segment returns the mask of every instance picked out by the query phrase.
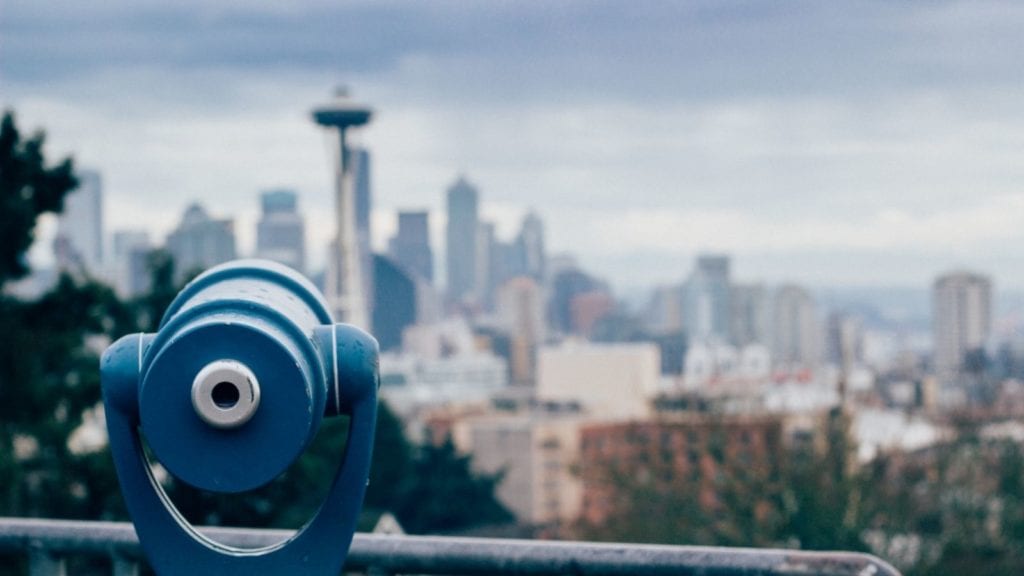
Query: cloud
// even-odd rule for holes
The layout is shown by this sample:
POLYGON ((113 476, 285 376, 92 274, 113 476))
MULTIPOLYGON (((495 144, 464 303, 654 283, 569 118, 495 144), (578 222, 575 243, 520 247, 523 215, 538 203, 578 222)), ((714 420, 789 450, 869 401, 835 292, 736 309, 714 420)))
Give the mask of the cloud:
POLYGON ((248 244, 258 191, 279 186, 296 188, 311 219, 309 245, 315 253, 331 234, 330 147, 306 115, 340 78, 379 112, 362 139, 373 151, 379 246, 395 209, 430 208, 435 238, 441 228, 444 190, 461 171, 480 185, 486 211, 507 237, 524 209, 534 207, 546 218, 552 249, 574 251, 616 282, 684 274, 691 253, 706 246, 737 251, 752 264, 824 280, 849 278, 847 271, 817 255, 824 250, 888 262, 870 273, 881 283, 909 268, 901 255, 917 254, 922 267, 945 265, 940 249, 977 262, 1010 262, 1024 168, 1018 156, 1024 144, 1024 70, 1015 59, 1024 49, 1024 6, 1004 2, 866 3, 635 2, 494 3, 332 2, 292 3, 188 0, 163 6, 116 0, 93 2, 10 2, 0 23, 0 105, 16 107, 25 126, 45 126, 54 152, 69 153, 104 173, 111 226, 147 226, 159 237, 176 223, 185 202, 201 197, 215 214, 238 214, 243 247, 248 244))
POLYGON ((609 96, 630 100, 662 101, 798 94, 890 94, 910 86, 948 88, 951 78, 968 78, 972 84, 1003 85, 1018 83, 1024 73, 1011 57, 1024 49, 1019 29, 1024 20, 1024 8, 1007 2, 891 3, 825 4, 817 2, 769 3, 703 1, 674 4, 655 2, 468 3, 460 2, 315 2, 289 3, 192 0, 170 4, 150 4, 117 0, 82 4, 62 0, 54 2, 15 2, 4 9, 2 66, 9 80, 45 81, 55 77, 89 75, 109 69, 149 66, 165 70, 240 69, 255 71, 313 70, 376 77, 395 72, 418 81, 417 89, 471 102, 503 97, 522 102, 562 97, 609 96))
POLYGON ((735 210, 699 210, 684 212, 630 209, 616 215, 596 215, 590 219, 594 248, 609 254, 624 254, 639 251, 670 253, 691 253, 701 251, 714 251, 744 254, 781 253, 797 251, 837 252, 860 251, 882 254, 891 252, 953 254, 984 250, 994 245, 1024 241, 1024 193, 986 199, 965 210, 938 211, 926 214, 913 214, 896 209, 882 209, 867 218, 850 219, 839 216, 807 218, 763 218, 754 213, 735 210))

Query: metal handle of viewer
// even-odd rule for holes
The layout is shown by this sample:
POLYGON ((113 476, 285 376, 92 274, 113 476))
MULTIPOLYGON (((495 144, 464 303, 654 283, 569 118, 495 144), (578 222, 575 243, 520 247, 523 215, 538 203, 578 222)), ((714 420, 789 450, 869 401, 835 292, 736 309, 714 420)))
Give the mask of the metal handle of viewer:
POLYGON ((344 562, 354 532, 367 481, 376 415, 378 376, 378 348, 376 340, 354 326, 333 323, 324 300, 308 280, 286 267, 263 261, 237 261, 211 269, 185 287, 167 310, 157 333, 125 335, 106 350, 100 363, 110 445, 122 490, 144 553, 158 574, 337 574, 344 562), (174 477, 203 490, 236 494, 264 485, 283 472, 302 453, 316 433, 324 415, 349 414, 351 426, 339 469, 321 509, 302 530, 281 543, 251 549, 232 546, 209 539, 183 519, 153 476, 142 446, 143 437, 160 464, 174 477))

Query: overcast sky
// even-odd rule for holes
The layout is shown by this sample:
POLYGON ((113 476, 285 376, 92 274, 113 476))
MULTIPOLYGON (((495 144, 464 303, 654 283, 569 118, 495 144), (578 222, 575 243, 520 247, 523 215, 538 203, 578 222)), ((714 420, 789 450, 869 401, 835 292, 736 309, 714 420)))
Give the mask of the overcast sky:
POLYGON ((625 289, 683 279, 698 251, 733 253, 739 279, 790 280, 816 285, 925 285, 947 267, 969 267, 993 274, 999 286, 1024 287, 1024 6, 1008 2, 378 2, 139 1, 4 0, 0 7, 0 106, 14 108, 23 128, 44 127, 54 155, 72 153, 81 166, 96 168, 104 176, 108 229, 147 227, 159 241, 177 222, 186 203, 201 198, 214 214, 234 217, 243 250, 252 246, 259 191, 282 186, 296 189, 311 226, 309 245, 316 261, 332 231, 329 140, 309 119, 309 110, 342 82, 378 113, 360 139, 374 153, 375 241, 379 247, 393 231, 396 208, 430 208, 440 233, 444 190, 462 172, 480 188, 484 215, 497 221, 500 235, 511 236, 525 210, 535 208, 546 221, 550 248, 575 253, 584 266, 625 289))

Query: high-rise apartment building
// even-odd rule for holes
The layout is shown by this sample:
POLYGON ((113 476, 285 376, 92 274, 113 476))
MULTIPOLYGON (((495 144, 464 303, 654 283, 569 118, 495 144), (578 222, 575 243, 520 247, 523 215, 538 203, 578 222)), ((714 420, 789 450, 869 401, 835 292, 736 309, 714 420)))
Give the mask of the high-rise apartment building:
POLYGON ((706 341, 726 342, 729 338, 730 332, 730 261, 728 256, 718 255, 703 255, 698 257, 695 268, 686 284, 684 292, 684 316, 687 332, 691 342, 706 341))
POLYGON ((768 292, 763 284, 742 284, 731 286, 730 311, 731 343, 738 347, 742 347, 754 344, 768 345, 770 341, 769 333, 770 321, 768 292))
POLYGON ((65 269, 84 270, 94 274, 100 273, 104 258, 104 239, 102 193, 102 181, 99 173, 91 170, 83 170, 78 173, 79 186, 65 197, 63 211, 58 218, 58 230, 55 248, 58 266, 65 269))
POLYGON ((399 211, 398 216, 398 229, 396 234, 390 241, 389 250, 393 258, 407 270, 417 275, 429 284, 433 283, 434 274, 433 257, 429 239, 429 213, 425 211, 399 211))
POLYGON ((648 330, 657 335, 661 335, 681 332, 683 325, 683 289, 680 284, 657 286, 653 291, 644 316, 644 320, 648 330))
POLYGON ((516 243, 521 260, 521 273, 529 276, 540 282, 544 282, 546 267, 545 242, 544 224, 539 215, 531 211, 524 218, 516 243))
POLYGON ((447 291, 449 299, 454 302, 464 301, 476 297, 478 288, 479 250, 479 237, 478 190, 462 176, 447 190, 447 230, 446 237, 447 291))
POLYGON ((474 302, 483 309, 492 310, 494 290, 497 282, 495 260, 499 253, 498 247, 499 243, 496 239, 494 222, 481 221, 478 226, 478 232, 476 242, 476 257, 474 302))
POLYGON ((502 326, 509 335, 509 351, 512 382, 519 384, 533 384, 535 376, 537 347, 543 342, 545 335, 543 291, 536 281, 525 275, 508 281, 499 288, 497 299, 497 310, 502 326))
POLYGON ((115 287, 120 295, 127 297, 137 296, 150 288, 150 277, 147 260, 152 248, 149 235, 146 231, 138 230, 115 231, 113 238, 113 253, 115 280, 115 287))
POLYGON ((261 195, 262 214, 257 224, 256 249, 256 256, 278 262, 301 272, 305 272, 305 223, 297 208, 297 195, 291 190, 275 190, 266 192, 261 195))
POLYGON ((374 289, 374 300, 380 304, 371 309, 372 331, 379 344, 382 352, 401 348, 403 330, 416 323, 418 315, 418 284, 421 280, 388 257, 377 254, 373 256, 375 282, 374 289))
POLYGON ((776 290, 773 300, 772 313, 772 336, 771 349, 773 362, 778 366, 790 369, 813 369, 817 367, 821 352, 819 319, 814 299, 806 289, 795 285, 783 285, 776 290))
POLYGON ((970 352, 983 349, 991 333, 992 319, 992 283, 989 277, 976 273, 964 271, 954 271, 941 276, 935 280, 932 291, 934 348, 934 363, 936 375, 943 384, 954 384, 963 370, 965 359, 970 352))
POLYGON ((363 293, 366 297, 366 304, 368 310, 373 308, 374 304, 373 300, 374 272, 372 249, 372 223, 371 216, 373 203, 372 184, 372 154, 364 148, 352 148, 350 152, 352 156, 355 199, 356 234, 357 252, 361 262, 360 268, 363 287, 363 293))
POLYGON ((176 274, 179 281, 194 273, 236 258, 236 252, 233 221, 229 219, 213 219, 199 203, 193 203, 187 208, 179 225, 167 238, 166 247, 174 259, 176 274))
POLYGON ((582 294, 601 291, 608 292, 606 284, 584 272, 571 264, 567 264, 562 270, 553 273, 550 283, 550 296, 548 302, 548 315, 549 325, 556 334, 567 335, 573 333, 575 328, 572 307, 573 299, 582 294))
POLYGON ((825 336, 826 358, 829 362, 845 370, 863 361, 864 353, 864 332, 863 321, 859 316, 849 313, 836 311, 829 315, 826 322, 825 336))

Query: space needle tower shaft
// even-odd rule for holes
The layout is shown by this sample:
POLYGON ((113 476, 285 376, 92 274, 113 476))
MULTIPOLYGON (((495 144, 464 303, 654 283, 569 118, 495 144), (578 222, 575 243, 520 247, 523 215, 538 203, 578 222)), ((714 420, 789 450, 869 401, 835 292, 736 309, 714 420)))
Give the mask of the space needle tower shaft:
POLYGON ((372 110, 351 100, 345 90, 339 90, 332 101, 313 110, 312 115, 316 123, 330 129, 336 129, 338 134, 338 152, 335 158, 335 208, 336 232, 333 249, 329 256, 325 286, 325 294, 336 319, 369 330, 367 303, 363 281, 365 272, 361 269, 363 265, 358 244, 355 191, 355 165, 345 136, 349 129, 367 124, 372 116, 372 110))

